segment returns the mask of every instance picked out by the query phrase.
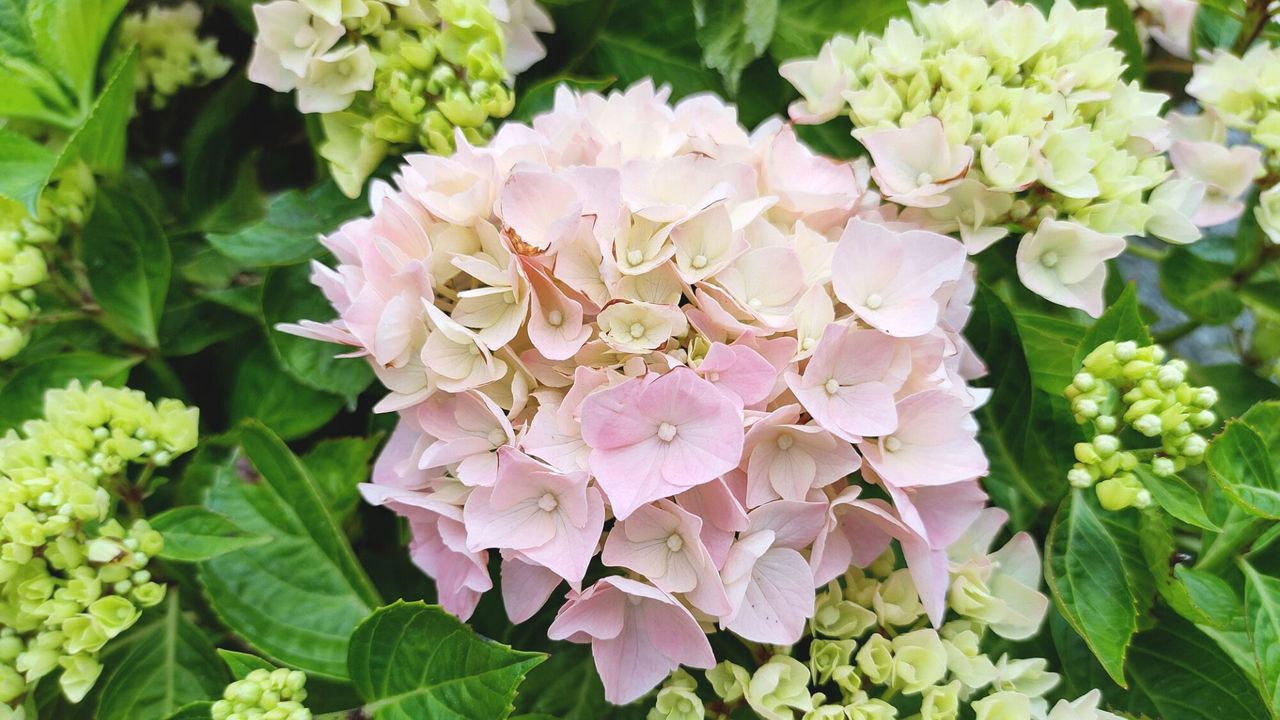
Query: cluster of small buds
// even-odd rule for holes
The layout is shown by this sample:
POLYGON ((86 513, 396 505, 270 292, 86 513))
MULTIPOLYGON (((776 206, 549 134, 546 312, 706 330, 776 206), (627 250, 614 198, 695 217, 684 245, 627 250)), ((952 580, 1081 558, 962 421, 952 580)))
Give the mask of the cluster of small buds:
MULTIPOLYGON (((854 568, 818 598, 819 608, 804 639, 790 649, 775 653, 753 671, 727 660, 706 671, 706 680, 718 701, 706 704, 697 693, 697 682, 683 671, 674 672, 659 692, 647 720, 724 720, 744 704, 763 720, 955 720, 963 716, 983 720, 1116 720, 1117 716, 1097 708, 1101 696, 1096 690, 1074 701, 1061 700, 1051 709, 1046 695, 1057 685, 1060 676, 1048 671, 1045 659, 1019 659, 1005 653, 995 658, 983 649, 985 639, 993 635, 1013 637, 971 616, 952 601, 948 620, 935 630, 919 607, 911 577, 896 567, 893 552, 888 552, 865 569, 854 568)), ((1005 516, 998 510, 990 511, 977 534, 950 547, 953 575, 975 559, 961 557, 998 530, 1005 516)), ((1030 570, 1036 576, 1028 594, 1037 596, 1038 572, 1033 563, 1030 570)), ((1017 538, 992 558, 1022 544, 1017 538)))
POLYGON ((135 88, 140 97, 147 97, 152 108, 162 109, 181 88, 204 85, 225 75, 232 65, 231 59, 219 53, 216 38, 201 38, 196 32, 202 20, 202 10, 189 0, 172 8, 153 4, 144 12, 127 14, 121 24, 120 45, 126 48, 136 44, 139 52, 135 75, 135 88))
POLYGON ((1133 341, 1108 341, 1091 352, 1065 392, 1077 422, 1094 430, 1093 440, 1075 444, 1076 463, 1068 474, 1068 483, 1077 488, 1095 487, 1101 505, 1108 510, 1149 507, 1153 498, 1133 471, 1144 465, 1156 476, 1167 477, 1202 462, 1209 443, 1200 432, 1216 426, 1218 419, 1212 409, 1218 398, 1215 388, 1194 386, 1186 382, 1187 364, 1179 359, 1170 359, 1159 345, 1140 347, 1133 341), (1159 441, 1159 447, 1139 450, 1123 450, 1119 436, 1127 427, 1137 434, 1159 441))
POLYGON ((300 671, 281 668, 276 670, 254 669, 243 678, 228 685, 223 694, 223 698, 214 703, 211 710, 213 720, 310 720, 312 713, 303 704, 307 696, 305 688, 306 676, 300 671))
POLYGON ((457 132, 473 143, 484 142, 493 132, 492 118, 503 118, 513 110, 512 73, 525 68, 542 54, 523 59, 515 69, 506 61, 508 34, 530 30, 508 27, 515 8, 521 10, 522 20, 535 30, 550 31, 550 18, 532 2, 501 5, 499 14, 484 0, 438 0, 408 3, 389 0, 351 0, 339 3, 310 0, 277 0, 254 8, 260 30, 249 70, 250 79, 283 92, 298 89, 297 102, 301 112, 320 114, 326 140, 320 149, 342 190, 354 198, 379 162, 390 152, 417 146, 442 155, 453 151, 457 132))
POLYGON ((72 383, 68 388, 46 393, 44 419, 25 422, 21 434, 11 431, 0 440, 0 703, 17 705, 30 685, 61 666, 60 684, 69 699, 79 701, 93 685, 102 669, 96 654, 110 640, 134 624, 143 609, 161 602, 167 588, 153 579, 148 565, 163 547, 163 537, 141 518, 126 526, 113 517, 113 502, 106 484, 122 479, 129 464, 161 467, 196 445, 197 411, 169 399, 152 406, 141 392, 72 383))
POLYGON ((82 225, 86 218, 95 188, 93 175, 85 164, 76 163, 59 172, 41 196, 35 216, 7 217, 0 215, 0 362, 12 358, 26 346, 32 322, 38 312, 36 287, 48 278, 48 268, 44 247, 56 241, 69 229, 82 225))

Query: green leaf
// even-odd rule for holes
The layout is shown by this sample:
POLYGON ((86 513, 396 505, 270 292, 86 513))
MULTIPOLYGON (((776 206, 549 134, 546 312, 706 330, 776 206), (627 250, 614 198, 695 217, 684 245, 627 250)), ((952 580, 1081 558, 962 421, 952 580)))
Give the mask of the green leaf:
POLYGON ((679 98, 696 92, 721 90, 719 74, 703 66, 700 48, 691 30, 695 25, 691 3, 687 0, 651 0, 643 3, 620 3, 616 5, 605 28, 598 34, 593 54, 596 66, 601 73, 616 76, 620 85, 626 86, 650 77, 656 85, 671 85, 673 98, 679 98))
MULTIPOLYGON (((226 200, 247 188, 256 190, 254 167, 250 164, 247 174, 241 172, 247 156, 251 155, 253 145, 244 139, 254 137, 254 126, 261 121, 261 111, 254 108, 253 102, 263 100, 260 87, 241 75, 228 79, 201 108, 183 142, 181 154, 184 197, 191 216, 200 220, 199 225, 205 228, 210 215, 226 200)), ((256 193, 247 199, 257 201, 256 193)))
POLYGON ((266 346, 260 343, 248 351, 237 369, 232 382, 229 412, 233 421, 251 418, 257 419, 285 439, 290 440, 304 436, 323 426, 337 414, 345 402, 341 396, 313 389, 299 383, 289 375, 266 346))
POLYGON ((6 128, 0 128, 0 196, 11 199, 22 204, 32 216, 37 212, 39 196, 53 171, 58 158, 51 150, 19 133, 6 128))
POLYGON ((127 141, 126 129, 134 111, 134 93, 135 69, 138 53, 135 47, 124 55, 112 66, 102 90, 60 151, 57 169, 63 168, 78 158, 100 173, 114 174, 123 168, 127 141))
POLYGON ((224 623, 252 647, 286 665, 329 677, 346 678, 347 644, 353 628, 379 604, 379 597, 357 562, 349 544, 305 467, 280 439, 259 423, 248 422, 241 427, 240 438, 247 461, 224 467, 214 476, 206 504, 249 532, 274 537, 271 543, 241 549, 201 564, 200 577, 212 607, 224 623))
POLYGON ((262 311, 271 348, 295 381, 315 389, 340 395, 350 402, 372 382, 374 375, 364 358, 336 358, 350 348, 285 333, 276 327, 283 323, 295 324, 304 319, 323 322, 333 319, 337 314, 320 289, 310 282, 310 268, 303 264, 272 269, 267 275, 262 294, 262 311))
POLYGON ((99 681, 102 687, 95 719, 100 720, 161 720, 189 703, 219 697, 226 683, 225 672, 215 659, 213 647, 203 633, 182 614, 178 602, 178 593, 171 589, 161 618, 147 625, 138 627, 116 642, 128 647, 110 666, 99 681))
POLYGON ((1084 333, 1077 347, 1072 366, 1076 368, 1081 366, 1085 357, 1098 346, 1108 341, 1134 341, 1140 346, 1150 345, 1152 340, 1148 327, 1142 318, 1135 283, 1129 283, 1120 296, 1084 333))
POLYGON ((1139 465, 1133 471, 1143 485, 1151 494, 1158 505, 1175 518, 1194 526, 1219 533, 1222 529, 1210 519, 1205 510, 1198 491, 1193 488, 1184 480, 1177 476, 1159 477, 1145 465, 1139 465))
POLYGON ((271 540, 270 536, 249 534, 237 526, 224 516, 200 506, 187 506, 169 509, 149 519, 150 525, 164 536, 164 546, 159 557, 180 562, 201 562, 249 546, 262 544, 271 540))
POLYGON ((1229 47, 1233 45, 1241 29, 1241 22, 1226 11, 1228 5, 1238 9, 1238 13, 1243 16, 1244 2, 1199 2, 1195 12, 1193 23, 1191 43, 1192 57, 1198 57, 1198 51, 1229 47))
POLYGON ((1050 607, 1048 619, 1049 632, 1060 662, 1057 666, 1061 669, 1064 682, 1063 693, 1069 697, 1076 697, 1098 688, 1108 697, 1121 691, 1102 667, 1087 645, 1056 607, 1050 607))
POLYGON ((989 371, 983 382, 991 383, 992 396, 977 413, 980 421, 979 437, 990 459, 991 471, 984 484, 995 501, 1013 513, 1016 527, 1024 527, 1039 508, 1053 503, 1064 494, 1067 487, 1065 480, 1071 457, 1071 444, 1080 434, 1060 396, 1047 394, 1033 387, 1018 331, 1012 316, 999 297, 983 286, 975 297, 974 310, 965 333, 978 354, 987 360, 989 371))
POLYGON ((1175 577, 1183 584, 1189 602, 1207 619, 1207 623, 1225 629, 1231 627, 1232 621, 1241 615, 1242 607, 1240 600, 1229 584, 1219 576, 1183 565, 1175 567, 1175 577))
POLYGON ((1270 716, 1251 681, 1216 644, 1188 622, 1176 616, 1163 614, 1153 629, 1139 634, 1133 644, 1128 670, 1131 683, 1131 711, 1166 720, 1267 720, 1270 716))
POLYGON ((779 62, 796 57, 816 55, 824 43, 837 33, 854 36, 861 32, 880 33, 892 17, 902 17, 908 14, 907 0, 780 0, 776 32, 770 47, 770 53, 779 62))
POLYGON ((219 648, 217 653, 235 679, 241 680, 254 670, 263 669, 270 671, 277 667, 257 656, 250 654, 233 651, 219 648))
POLYGON ((157 330, 169 284, 171 263, 168 241, 158 222, 148 209, 130 195, 110 186, 99 188, 94 211, 83 231, 83 245, 81 255, 95 302, 103 309, 109 322, 124 336, 150 347, 158 346, 157 330))
POLYGON ((751 62, 763 55, 773 36, 779 9, 779 0, 693 0, 697 40, 702 49, 703 62, 709 67, 719 71, 730 94, 736 94, 742 72, 751 62))
POLYGON ((1223 417, 1236 417, 1242 415, 1258 401, 1280 399, 1280 386, 1261 377, 1253 371, 1237 362, 1205 366, 1191 364, 1187 380, 1197 385, 1208 385, 1218 389, 1219 399, 1214 411, 1223 417))
POLYGON ((206 237, 219 252, 246 265, 261 266, 293 265, 316 257, 324 250, 317 240, 318 235, 332 233, 346 220, 368 211, 367 201, 362 199, 348 199, 332 181, 325 181, 305 193, 297 190, 289 190, 270 200, 265 218, 240 230, 230 233, 211 233, 206 237))
POLYGON ((1270 705, 1272 716, 1280 716, 1280 579, 1261 573, 1246 561, 1242 560, 1238 564, 1245 577, 1245 612, 1249 637, 1258 666, 1258 675, 1266 684, 1263 690, 1270 705))
POLYGON ((100 55, 107 35, 128 0, 28 0, 26 12, 27 21, 36 51, 47 66, 58 69, 67 85, 72 88, 82 97, 88 97, 92 92, 100 55))
MULTIPOLYGON (((1269 519, 1280 519, 1280 474, 1275 466, 1280 457, 1280 449, 1274 441, 1269 446, 1251 423, 1238 419, 1227 423, 1225 429, 1210 444, 1207 454, 1207 463, 1211 474, 1227 495, 1248 512, 1269 519)), ((1280 405, 1274 402, 1266 404, 1280 405)))
POLYGON ((177 298, 168 298, 158 328, 159 347, 166 357, 178 357, 194 355, 214 344, 235 336, 257 326, 250 319, 217 303, 204 300, 190 294, 190 288, 183 288, 187 292, 177 298))
POLYGON ((1225 324, 1241 313, 1243 305, 1232 280, 1234 269, 1231 265, 1210 262, 1182 248, 1174 247, 1160 264, 1160 285, 1164 295, 1171 304, 1187 313, 1191 318, 1210 324, 1225 324))
POLYGON ((359 499, 358 484, 368 481, 371 469, 370 464, 374 452, 380 443, 383 436, 376 434, 366 438, 344 438, 324 440, 314 446, 302 459, 311 474, 322 497, 335 516, 341 521, 348 517, 356 508, 359 499))
POLYGON ((357 627, 350 640, 350 677, 366 703, 365 712, 382 720, 505 718, 513 711, 512 700, 526 673, 546 658, 542 654, 517 651, 477 636, 471 629, 438 607, 400 601, 379 609, 357 627))
POLYGON ((116 386, 123 384, 131 368, 140 361, 140 357, 114 357, 88 352, 71 352, 47 358, 19 369, 0 390, 0 431, 18 427, 23 421, 42 416, 44 395, 47 390, 66 387, 72 380, 80 380, 83 384, 98 380, 106 384, 116 386))
POLYGON ((164 720, 211 720, 213 701, 198 701, 183 706, 169 716, 164 720))
POLYGON ((516 699, 517 711, 535 716, 546 716, 564 720, 596 720, 603 717, 612 720, 643 720, 646 711, 642 703, 618 707, 605 700, 603 687, 589 648, 578 645, 566 645, 552 652, 546 662, 531 670, 516 699))
POLYGON ((1045 547, 1045 577, 1058 608, 1116 682, 1127 687, 1123 671, 1129 643, 1137 629, 1137 602, 1132 585, 1126 575, 1125 560, 1120 542, 1113 536, 1100 516, 1101 510, 1088 494, 1076 490, 1063 502, 1050 528, 1045 547))
POLYGON ((1014 311, 1014 317, 1033 382, 1038 389, 1055 396, 1060 395, 1071 382, 1078 368, 1072 363, 1075 348, 1085 328, 1078 323, 1065 318, 1014 311))

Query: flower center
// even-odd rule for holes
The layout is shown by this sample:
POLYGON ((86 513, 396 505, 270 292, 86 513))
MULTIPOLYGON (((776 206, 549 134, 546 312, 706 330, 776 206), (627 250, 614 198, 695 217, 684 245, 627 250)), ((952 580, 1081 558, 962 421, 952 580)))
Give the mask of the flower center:
POLYGON ((962 222, 967 225, 973 225, 976 219, 976 215, 973 209, 966 209, 960 213, 959 217, 962 222))
POLYGON ((295 34, 293 40, 295 47, 300 48, 307 48, 315 42, 316 38, 316 34, 313 28, 309 25, 305 25, 298 30, 295 34))
POLYGON ((748 305, 753 308, 760 308, 763 304, 761 300, 757 297, 753 297, 748 300, 748 305))
POLYGON ((666 540, 666 546, 670 552, 679 552, 683 547, 683 539, 679 534, 673 533, 666 540))
POLYGON ((553 512, 558 506, 558 500, 552 493, 548 492, 541 496, 538 501, 538 508, 545 512, 553 512))
POLYGON ((1056 266, 1060 259, 1057 253, 1053 251, 1047 251, 1040 256, 1040 263, 1047 268, 1052 268, 1056 266))
POLYGON ((657 436, 664 442, 669 442, 673 440, 677 433, 677 427, 670 423, 664 422, 659 425, 657 432, 657 436))
POLYGON ((700 254, 695 256, 691 259, 691 266, 696 269, 702 269, 707 265, 708 261, 705 255, 700 254))
POLYGON ((825 384, 824 387, 826 391, 829 395, 833 395, 837 393, 841 387, 838 381, 833 378, 828 380, 825 384))
POLYGON ((646 329, 642 323, 637 322, 632 324, 629 329, 629 332, 632 337, 637 339, 642 337, 645 335, 646 329))
POLYGON ((815 338, 811 337, 805 337, 801 344, 801 348, 806 351, 812 349, 816 342, 815 338))
POLYGON ((508 291, 503 294, 502 298, 506 304, 513 304, 517 301, 514 294, 512 291, 508 291))
POLYGON ((883 447, 889 452, 896 452, 901 449, 902 444, 900 440, 893 436, 889 436, 883 439, 883 447))
POLYGON ((916 184, 919 186, 923 186, 931 184, 934 179, 928 172, 920 172, 916 179, 916 184))
POLYGON ((828 606, 823 608, 818 613, 817 619, 824 625, 830 626, 839 620, 839 610, 834 607, 828 606))
POLYGON ((638 265, 643 261, 643 253, 638 249, 632 249, 627 254, 626 258, 629 264, 633 266, 638 265))
POLYGON ((506 435, 501 428, 493 428, 488 434, 489 443, 495 446, 502 445, 506 440, 506 435))
POLYGON ((776 444, 777 448, 784 451, 792 447, 794 443, 794 439, 790 433, 781 433, 776 439, 776 444))
POLYGON ((864 303, 867 308, 873 310, 877 309, 883 305, 883 299, 881 295, 877 293, 873 293, 868 295, 864 303))
POLYGON ((478 345, 473 343, 473 344, 469 345, 468 350, 469 354, 473 356, 477 356, 481 353, 478 345))
POLYGON ((552 310, 547 317, 547 323, 553 327, 560 327, 563 322, 563 313, 559 310, 552 310))

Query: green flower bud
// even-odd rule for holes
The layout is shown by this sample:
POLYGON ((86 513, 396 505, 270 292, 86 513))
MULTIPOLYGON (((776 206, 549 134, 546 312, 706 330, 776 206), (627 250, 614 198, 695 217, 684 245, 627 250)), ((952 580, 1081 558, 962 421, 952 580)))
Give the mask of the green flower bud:
POLYGON ((876 623, 876 614, 870 610, 844 598, 844 594, 838 583, 834 581, 828 585, 828 590, 819 596, 816 602, 814 615, 811 622, 814 633, 829 637, 848 638, 859 636, 876 623))
POLYGON ((706 672, 706 676, 717 696, 727 702, 734 702, 743 697, 751 676, 744 668, 729 661, 722 661, 706 672))
POLYGON ((955 720, 959 717, 961 682, 957 680, 945 685, 926 688, 923 693, 920 714, 920 720, 955 720))
POLYGON ((1002 691, 993 694, 972 703, 977 720, 1031 720, 1031 708, 1030 699, 1021 693, 1002 691))
POLYGON ((807 712, 813 709, 811 696, 808 691, 810 675, 804 664, 786 655, 775 655, 752 675, 745 694, 748 704, 763 720, 794 720, 793 710, 807 712))
POLYGON ((59 678, 59 684, 67 698, 74 703, 82 700, 95 683, 102 670, 102 665, 93 657, 81 654, 65 656, 57 660, 64 670, 59 678))
POLYGON ((838 669, 850 665, 852 656, 856 646, 856 642, 852 640, 826 640, 814 639, 811 644, 809 651, 810 655, 809 666, 812 675, 817 682, 821 684, 827 683, 838 669))
POLYGON ((705 709, 699 697, 690 689, 679 687, 666 687, 659 691, 654 707, 647 714, 647 720, 702 720, 705 716, 705 709))

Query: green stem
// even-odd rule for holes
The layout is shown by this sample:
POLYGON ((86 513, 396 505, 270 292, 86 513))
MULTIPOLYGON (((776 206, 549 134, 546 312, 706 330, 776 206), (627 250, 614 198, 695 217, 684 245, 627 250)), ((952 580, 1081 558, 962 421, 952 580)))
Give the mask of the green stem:
POLYGON ((1128 245, 1127 252, 1133 255, 1157 262, 1163 261, 1168 254, 1167 250, 1146 245, 1138 242, 1135 242, 1128 245))
POLYGON ((1252 521, 1245 531, 1231 535, 1225 543, 1221 535, 1200 558, 1195 567, 1198 570, 1216 573, 1229 565, 1232 559, 1240 550, 1249 546, 1261 536, 1270 526, 1270 522, 1259 518, 1252 521))
POLYGON ((1264 31, 1271 17, 1271 12, 1269 7, 1271 0, 1250 0, 1245 15, 1240 33, 1232 50, 1234 55, 1241 55, 1251 47, 1264 31))

